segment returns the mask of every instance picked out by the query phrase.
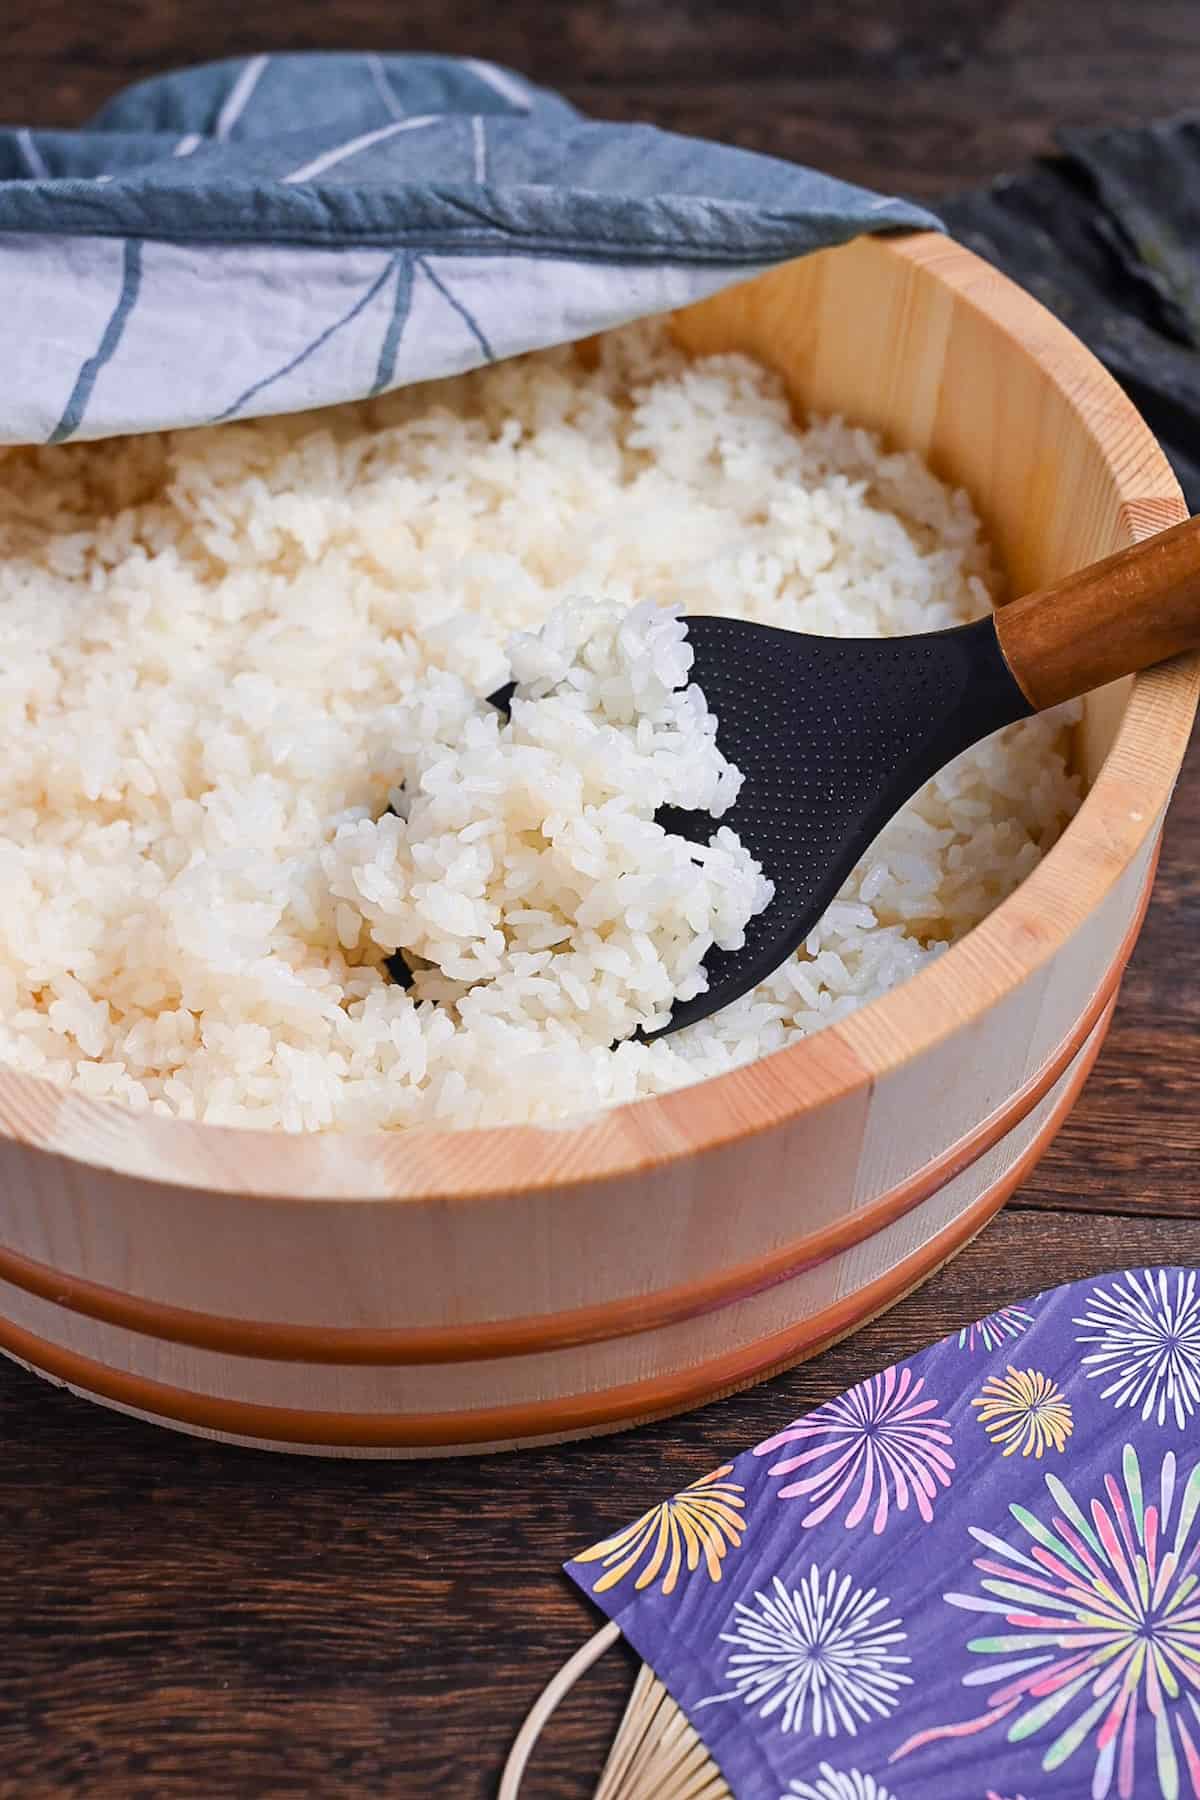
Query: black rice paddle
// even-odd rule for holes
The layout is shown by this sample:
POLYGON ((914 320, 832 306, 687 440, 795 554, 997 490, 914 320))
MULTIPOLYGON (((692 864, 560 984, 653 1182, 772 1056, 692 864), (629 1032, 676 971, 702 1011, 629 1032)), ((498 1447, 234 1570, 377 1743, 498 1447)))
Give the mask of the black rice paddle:
MULTIPOLYGON (((663 1032, 673 1032, 720 1009, 762 981, 801 944, 877 834, 918 789, 960 752, 1015 721, 1200 645, 1200 521, 1198 516, 964 627, 892 639, 827 639, 710 615, 687 618, 687 633, 696 657, 692 674, 718 718, 720 747, 745 775, 738 801, 724 817, 775 884, 775 899, 750 925, 742 950, 708 952, 708 990, 676 1006, 663 1032)), ((715 828, 710 816, 669 809, 658 815, 666 828, 705 842, 715 828)), ((506 705, 510 689, 494 699, 506 705)))

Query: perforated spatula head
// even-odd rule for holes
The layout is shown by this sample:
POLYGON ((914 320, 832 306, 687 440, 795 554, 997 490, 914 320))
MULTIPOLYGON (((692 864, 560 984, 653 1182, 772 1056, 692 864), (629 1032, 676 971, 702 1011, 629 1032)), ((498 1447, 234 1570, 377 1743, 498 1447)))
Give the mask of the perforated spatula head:
MULTIPOLYGON (((742 772, 743 784, 733 808, 719 820, 735 832, 775 886, 774 900, 748 924, 744 947, 727 953, 715 947, 706 954, 707 990, 675 1006, 665 1031, 677 1030, 720 1009, 770 975, 805 939, 879 831, 928 779, 970 744, 1033 711, 1005 662, 990 618, 962 628, 889 640, 826 639, 731 619, 704 616, 687 619, 688 639, 695 656, 692 675, 717 718, 720 749, 742 772)), ((705 843, 716 828, 710 815, 669 808, 657 816, 666 829, 705 843)))

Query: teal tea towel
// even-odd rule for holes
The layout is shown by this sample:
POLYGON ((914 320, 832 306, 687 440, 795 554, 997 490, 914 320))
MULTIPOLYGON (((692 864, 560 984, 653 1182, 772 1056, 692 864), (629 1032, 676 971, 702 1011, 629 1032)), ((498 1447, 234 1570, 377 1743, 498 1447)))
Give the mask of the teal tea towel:
POLYGON ((778 263, 865 232, 939 225, 929 213, 793 164, 644 126, 593 122, 515 73, 478 60, 383 54, 292 54, 225 61, 149 80, 118 95, 82 131, 0 129, 0 281, 7 329, 0 344, 0 443, 52 442, 290 412, 382 392, 682 306, 778 263))

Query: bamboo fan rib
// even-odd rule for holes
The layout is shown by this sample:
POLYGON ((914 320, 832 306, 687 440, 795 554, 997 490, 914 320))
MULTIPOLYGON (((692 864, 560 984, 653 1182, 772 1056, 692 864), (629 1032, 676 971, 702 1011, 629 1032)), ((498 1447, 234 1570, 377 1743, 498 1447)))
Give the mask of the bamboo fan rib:
POLYGON ((641 1665, 626 1711, 618 1728, 593 1800, 732 1800, 731 1792, 692 1726, 647 1664, 641 1665))
MULTIPOLYGON (((594 1800, 733 1800, 730 1790, 696 1732, 648 1665, 642 1664, 594 1794, 594 1800)), ((559 1669, 530 1710, 513 1745, 501 1779, 497 1800, 519 1800, 525 1770, 537 1740, 561 1701, 578 1680, 620 1636, 617 1625, 611 1623, 596 1634, 559 1669)))

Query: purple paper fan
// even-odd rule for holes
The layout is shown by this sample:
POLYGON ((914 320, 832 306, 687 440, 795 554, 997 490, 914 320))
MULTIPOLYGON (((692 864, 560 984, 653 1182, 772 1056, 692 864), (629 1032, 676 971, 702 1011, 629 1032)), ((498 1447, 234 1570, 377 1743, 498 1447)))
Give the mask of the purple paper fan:
POLYGON ((644 1514, 567 1564, 568 1575, 606 1612, 669 1691, 740 1800, 1200 1800, 1200 1291, 1194 1269, 1124 1271, 1048 1291, 978 1322, 846 1391, 644 1514))

